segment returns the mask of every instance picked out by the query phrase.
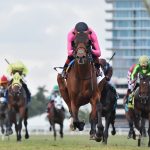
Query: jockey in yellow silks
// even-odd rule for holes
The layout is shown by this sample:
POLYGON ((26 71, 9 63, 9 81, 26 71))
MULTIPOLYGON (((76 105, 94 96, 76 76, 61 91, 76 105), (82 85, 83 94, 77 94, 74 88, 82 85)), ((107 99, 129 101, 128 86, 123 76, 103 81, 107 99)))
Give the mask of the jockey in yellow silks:
MULTIPOLYGON (((16 75, 15 74, 15 73, 19 73, 19 74, 22 78, 22 85, 25 91, 26 91, 27 97, 27 102, 30 102, 31 100, 31 94, 26 84, 23 80, 23 78, 27 75, 28 71, 27 67, 20 61, 15 62, 10 64, 9 65, 7 69, 7 72, 12 76, 16 75)), ((12 84, 12 79, 11 82, 12 84)))

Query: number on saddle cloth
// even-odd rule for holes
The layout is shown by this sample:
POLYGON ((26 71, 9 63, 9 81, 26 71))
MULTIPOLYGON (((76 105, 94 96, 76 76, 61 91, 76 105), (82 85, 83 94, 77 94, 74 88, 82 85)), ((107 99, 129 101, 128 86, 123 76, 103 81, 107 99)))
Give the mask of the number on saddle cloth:
POLYGON ((54 101, 54 104, 57 109, 61 109, 63 107, 62 100, 62 99, 58 94, 54 101))

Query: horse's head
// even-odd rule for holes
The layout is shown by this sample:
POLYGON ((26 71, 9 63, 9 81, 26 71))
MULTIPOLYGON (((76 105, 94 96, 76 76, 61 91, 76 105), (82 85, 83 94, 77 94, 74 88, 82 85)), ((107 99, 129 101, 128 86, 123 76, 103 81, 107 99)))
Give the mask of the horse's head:
POLYGON ((149 94, 150 90, 150 76, 139 75, 141 76, 138 78, 140 78, 139 93, 139 97, 141 101, 141 103, 146 103, 147 101, 150 97, 150 92, 149 94))
POLYGON ((22 83, 21 84, 22 76, 17 72, 16 72, 13 77, 11 87, 12 92, 10 92, 14 94, 12 95, 19 95, 21 93, 22 83))
POLYGON ((74 41, 73 45, 74 43, 74 53, 75 57, 79 64, 84 64, 88 57, 87 57, 90 52, 91 45, 90 41, 88 37, 88 33, 81 32, 80 34, 80 32, 78 33, 77 31, 74 41))

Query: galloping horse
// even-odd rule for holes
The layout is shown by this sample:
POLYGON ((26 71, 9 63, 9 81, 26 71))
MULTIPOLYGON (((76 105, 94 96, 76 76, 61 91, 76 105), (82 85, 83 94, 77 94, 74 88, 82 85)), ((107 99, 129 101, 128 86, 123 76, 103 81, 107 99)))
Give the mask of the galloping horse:
POLYGON ((12 134, 12 132, 10 120, 8 112, 8 109, 7 104, 4 99, 6 99, 4 97, 0 97, 0 121, 1 133, 4 134, 6 135, 4 136, 10 136, 8 135, 12 134))
POLYGON ((50 132, 52 128, 54 132, 54 140, 56 140, 56 131, 55 124, 59 124, 60 126, 60 130, 59 134, 60 132, 60 137, 63 138, 63 124, 65 117, 65 112, 64 108, 60 107, 62 108, 56 108, 54 103, 56 102, 53 101, 48 103, 49 107, 48 105, 49 109, 48 114, 47 116, 50 124, 50 132))
POLYGON ((100 95, 97 83, 96 73, 94 63, 92 59, 91 61, 91 51, 90 42, 88 38, 88 34, 86 33, 76 33, 75 39, 73 43, 74 47, 74 55, 75 59, 71 69, 69 70, 67 80, 66 78, 66 82, 61 75, 62 74, 58 74, 57 79, 60 91, 61 94, 63 98, 68 106, 70 113, 73 118, 73 123, 74 129, 78 128, 81 132, 84 128, 85 122, 79 120, 78 116, 79 108, 84 105, 90 103, 91 105, 90 121, 91 125, 90 135, 91 139, 95 139, 98 141, 100 141, 102 137, 103 133, 103 127, 101 117, 102 110, 102 106, 100 102, 100 95), (98 116, 98 125, 97 123, 97 119, 96 116, 98 116), (96 124, 97 124, 97 130, 96 132, 96 124))
POLYGON ((9 102, 8 100, 8 105, 10 116, 10 118, 15 125, 16 134, 17 138, 17 141, 21 141, 21 134, 22 126, 22 122, 24 119, 25 131, 25 137, 26 139, 30 137, 29 136, 27 128, 28 109, 27 108, 27 98, 26 93, 22 85, 22 78, 21 76, 17 71, 14 75, 12 80, 8 88, 8 96, 9 102), (12 116, 11 114, 16 114, 12 116))
POLYGON ((101 100, 102 106, 102 116, 105 117, 105 126, 103 138, 103 142, 106 144, 107 144, 108 134, 109 125, 112 124, 112 129, 113 129, 111 133, 113 134, 111 135, 115 135, 116 133, 115 127, 114 126, 116 114, 116 109, 115 111, 116 107, 115 109, 116 105, 116 95, 112 90, 112 88, 110 84, 108 83, 106 83, 103 89, 102 94, 101 100))
MULTIPOLYGON (((140 83, 139 88, 135 91, 134 102, 134 106, 135 118, 134 123, 135 121, 135 126, 142 135, 142 129, 141 118, 145 118, 148 119, 149 122, 148 133, 149 138, 148 147, 150 147, 150 76, 142 75, 140 75, 140 83)), ((140 146, 141 140, 140 138, 138 141, 138 146, 140 146)))

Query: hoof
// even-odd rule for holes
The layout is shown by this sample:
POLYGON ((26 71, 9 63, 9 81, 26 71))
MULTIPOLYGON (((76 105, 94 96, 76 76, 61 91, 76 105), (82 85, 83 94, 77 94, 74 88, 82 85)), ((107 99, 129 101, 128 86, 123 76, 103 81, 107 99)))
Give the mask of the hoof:
POLYGON ((115 135, 116 133, 115 129, 114 131, 113 129, 111 132, 112 135, 115 135))
POLYGON ((25 139, 29 139, 29 135, 27 133, 25 136, 25 139))
POLYGON ((84 129, 85 123, 84 122, 80 122, 79 127, 78 126, 79 131, 83 131, 84 129))
POLYGON ((9 136, 9 135, 13 134, 13 133, 12 129, 8 129, 10 130, 6 130, 5 136, 9 136))
POLYGON ((76 127, 72 124, 70 124, 70 129, 71 131, 75 131, 76 129, 76 127))
POLYGON ((95 135, 96 134, 91 134, 90 136, 90 140, 96 140, 95 135))

